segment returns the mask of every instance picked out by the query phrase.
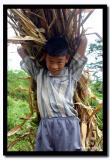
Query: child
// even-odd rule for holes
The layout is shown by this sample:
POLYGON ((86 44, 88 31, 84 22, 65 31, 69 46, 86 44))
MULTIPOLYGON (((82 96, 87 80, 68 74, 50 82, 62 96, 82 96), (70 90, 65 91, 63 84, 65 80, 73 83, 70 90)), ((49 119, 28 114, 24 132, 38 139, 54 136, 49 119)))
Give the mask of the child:
POLYGON ((40 67, 36 67, 32 60, 26 54, 21 47, 17 50, 22 59, 21 65, 22 69, 23 69, 27 72, 36 80, 37 84, 37 98, 38 106, 41 118, 37 134, 36 142, 36 146, 35 150, 38 151, 77 151, 77 150, 81 151, 82 149, 80 135, 80 128, 78 114, 74 107, 73 99, 74 93, 76 86, 76 84, 80 77, 85 64, 87 60, 85 56, 85 51, 87 44, 87 40, 85 36, 81 39, 80 45, 75 55, 70 62, 70 57, 68 53, 68 44, 64 37, 59 36, 51 38, 46 44, 45 47, 45 52, 43 58, 47 64, 45 68, 40 67))

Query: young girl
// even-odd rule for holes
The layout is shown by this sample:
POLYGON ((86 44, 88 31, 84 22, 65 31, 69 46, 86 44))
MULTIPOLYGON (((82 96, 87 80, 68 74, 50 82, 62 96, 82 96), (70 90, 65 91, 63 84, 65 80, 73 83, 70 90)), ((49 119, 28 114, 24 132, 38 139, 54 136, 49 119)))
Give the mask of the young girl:
POLYGON ((36 66, 34 62, 30 58, 23 49, 19 47, 18 52, 22 59, 21 63, 21 67, 34 78, 37 83, 37 98, 38 106, 41 118, 41 119, 37 133, 35 151, 71 151, 82 150, 80 132, 80 128, 78 114, 74 107, 73 97, 77 82, 80 78, 82 71, 87 60, 85 56, 85 51, 87 44, 87 40, 85 36, 81 39, 79 47, 76 54, 74 55, 72 60, 70 62, 70 57, 68 53, 68 44, 64 37, 60 36, 51 38, 46 44, 45 47, 45 52, 43 56, 47 67, 36 66))

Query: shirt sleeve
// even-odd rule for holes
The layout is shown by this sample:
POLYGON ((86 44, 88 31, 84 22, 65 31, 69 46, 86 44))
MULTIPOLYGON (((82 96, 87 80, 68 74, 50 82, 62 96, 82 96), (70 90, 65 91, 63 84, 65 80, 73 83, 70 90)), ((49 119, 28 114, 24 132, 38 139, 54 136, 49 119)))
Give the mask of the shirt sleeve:
POLYGON ((79 53, 76 53, 73 59, 70 64, 69 68, 72 75, 74 79, 74 80, 78 81, 80 78, 84 67, 87 61, 87 57, 86 56, 82 57, 81 58, 79 53))
POLYGON ((40 70, 40 67, 36 66, 34 62, 28 57, 30 56, 26 56, 25 58, 21 60, 20 65, 22 69, 26 72, 32 77, 36 80, 36 76, 37 76, 40 70))

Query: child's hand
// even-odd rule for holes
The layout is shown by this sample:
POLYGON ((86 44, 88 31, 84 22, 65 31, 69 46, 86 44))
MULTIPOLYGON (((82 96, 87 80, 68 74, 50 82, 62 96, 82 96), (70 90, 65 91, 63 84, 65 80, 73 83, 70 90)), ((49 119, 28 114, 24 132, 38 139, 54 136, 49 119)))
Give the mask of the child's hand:
POLYGON ((27 56, 26 52, 22 46, 21 46, 17 47, 17 49, 18 53, 22 59, 26 57, 27 56))
POLYGON ((46 54, 44 52, 39 61, 42 62, 44 59, 45 61, 46 54))

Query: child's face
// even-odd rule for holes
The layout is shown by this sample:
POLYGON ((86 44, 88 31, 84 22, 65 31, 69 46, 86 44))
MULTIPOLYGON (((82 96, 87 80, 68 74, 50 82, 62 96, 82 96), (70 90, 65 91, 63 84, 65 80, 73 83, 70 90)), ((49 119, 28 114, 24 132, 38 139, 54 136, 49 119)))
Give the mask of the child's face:
POLYGON ((62 56, 54 57, 47 54, 46 57, 46 65, 48 69, 52 75, 56 75, 60 74, 60 73, 63 69, 66 63, 68 63, 69 57, 70 56, 62 56))

